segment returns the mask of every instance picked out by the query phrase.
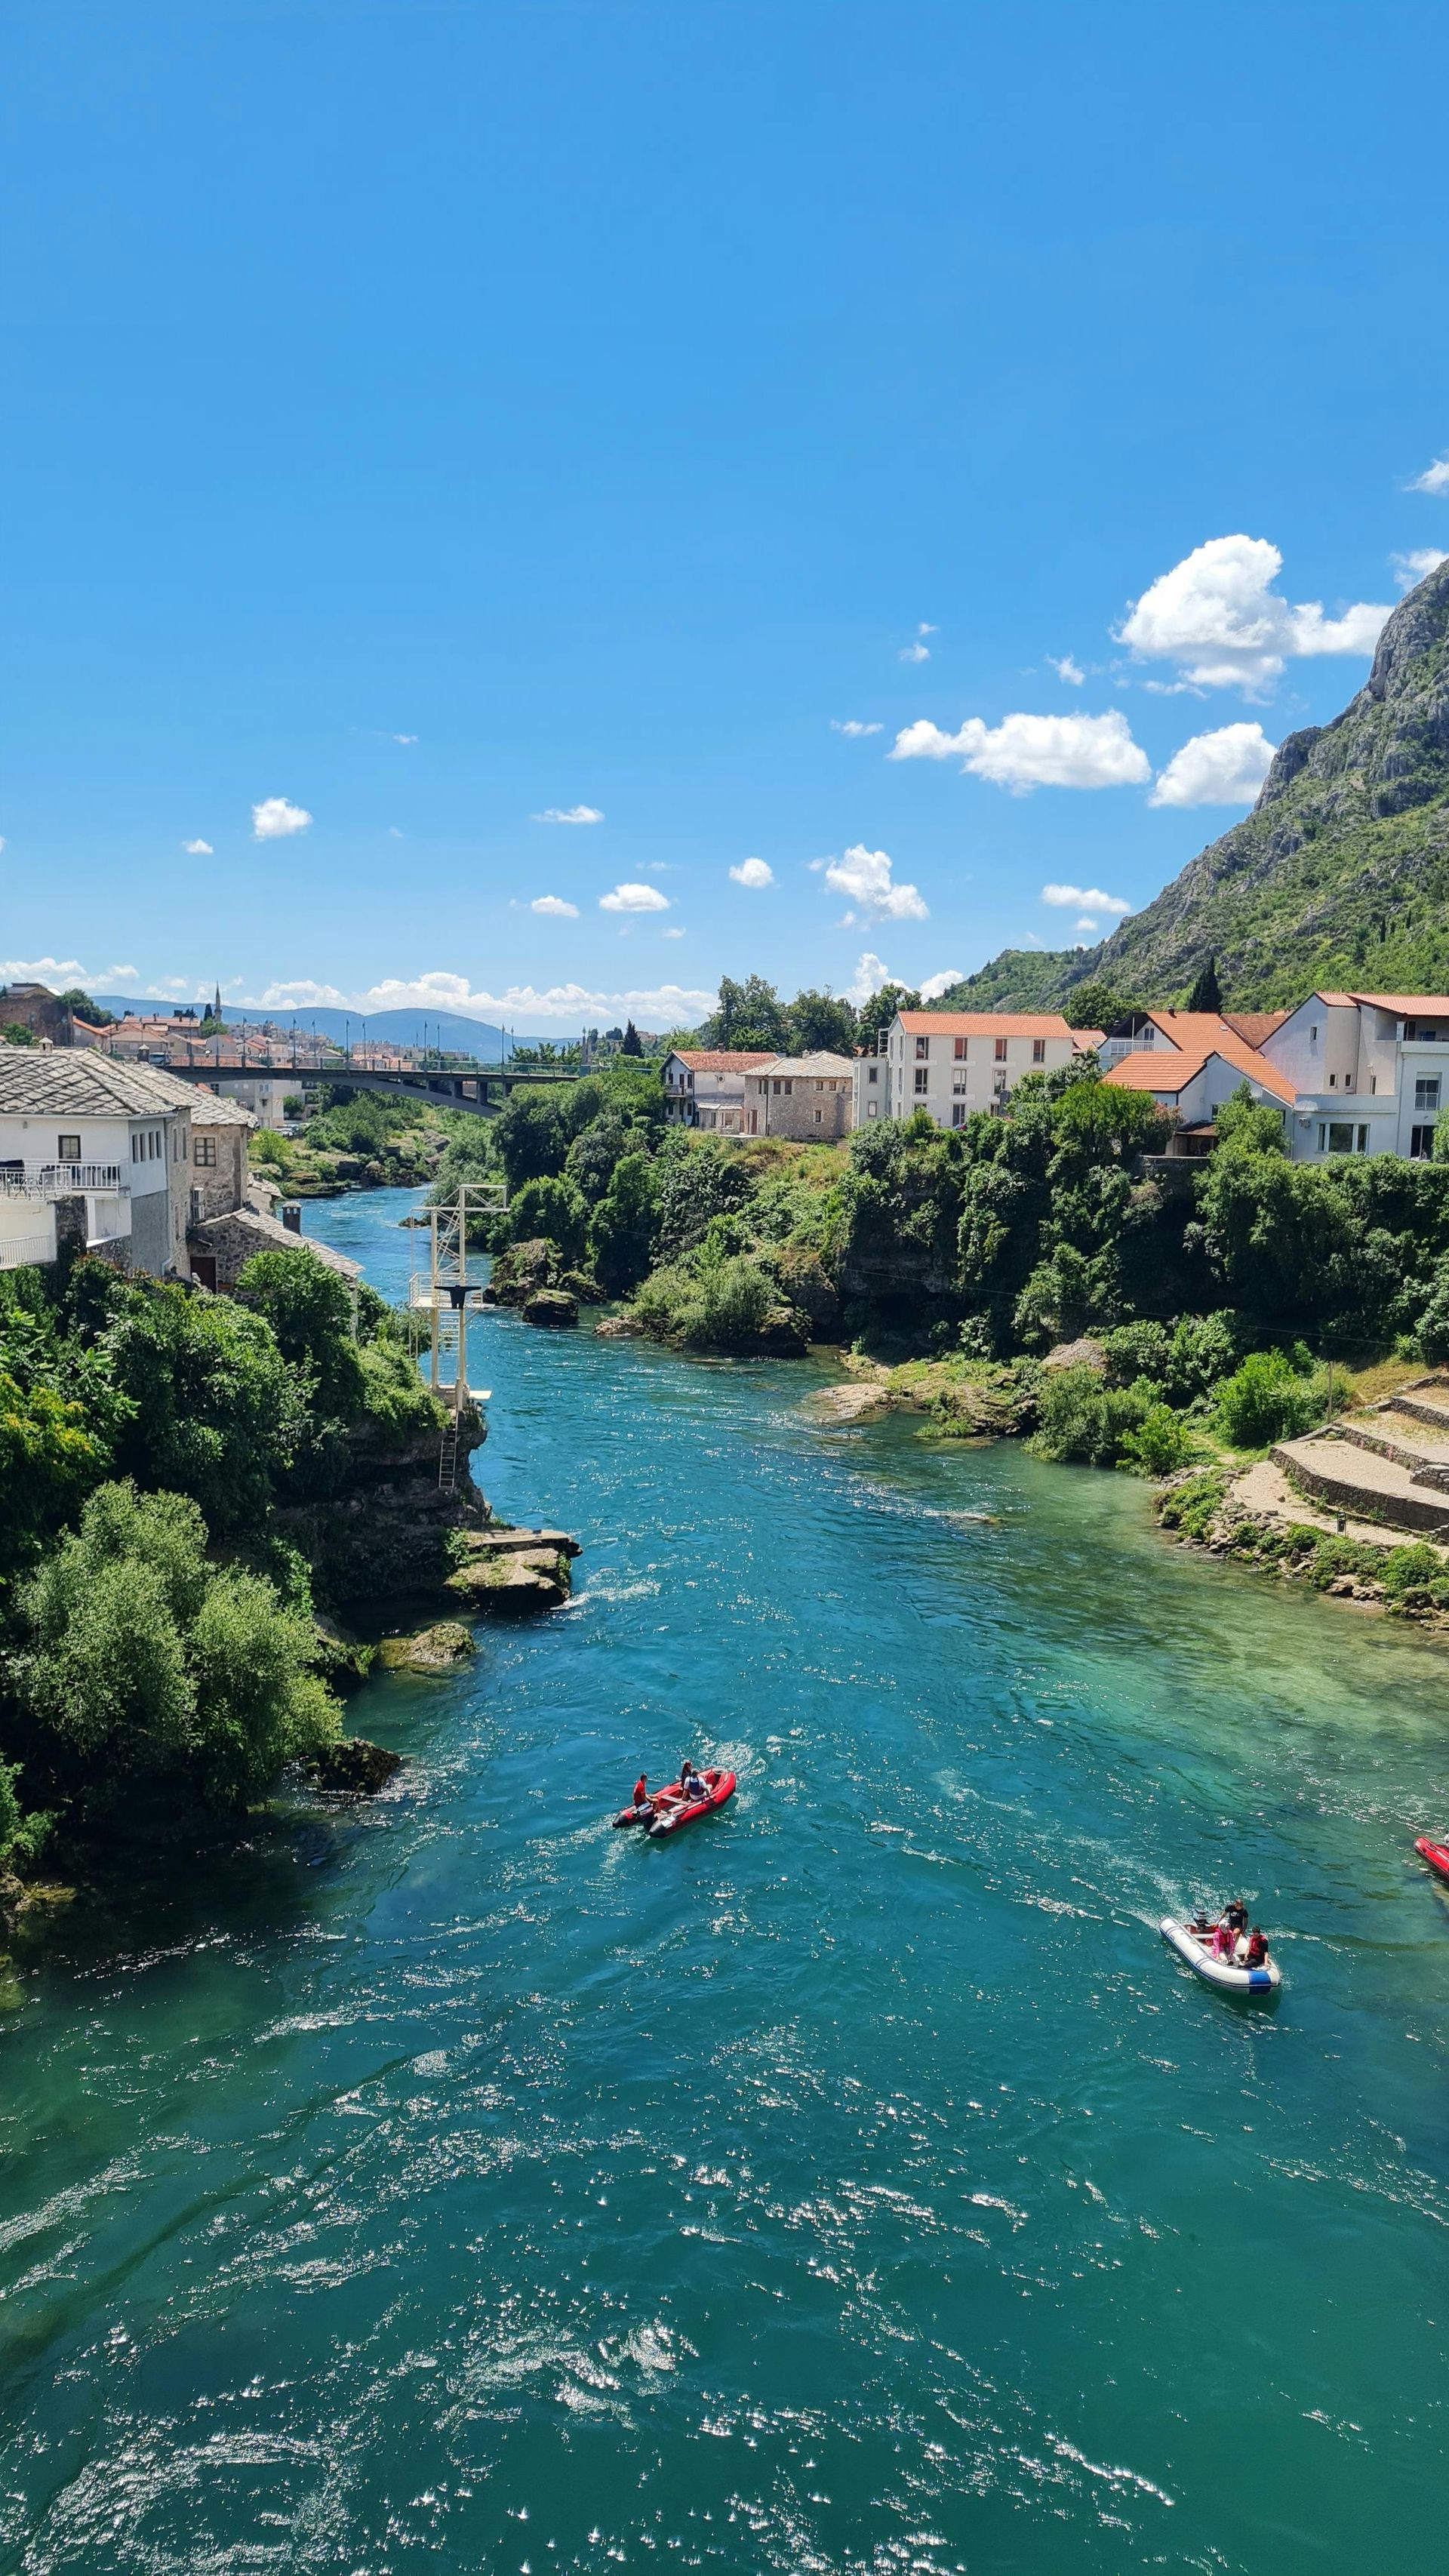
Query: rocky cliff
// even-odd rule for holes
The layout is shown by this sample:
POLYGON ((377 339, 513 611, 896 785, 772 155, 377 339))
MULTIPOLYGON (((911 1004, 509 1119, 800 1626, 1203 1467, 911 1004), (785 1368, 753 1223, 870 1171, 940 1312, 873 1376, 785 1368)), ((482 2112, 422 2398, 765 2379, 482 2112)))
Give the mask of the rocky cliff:
POLYGON ((1215 956, 1225 1002, 1241 1009, 1295 1002, 1317 984, 1411 993, 1449 988, 1449 565, 1447 560, 1406 596, 1383 630, 1368 683, 1333 723, 1290 734, 1281 744, 1254 811, 1193 859, 1157 899, 1092 951, 1006 953, 943 998, 943 1008, 1060 1007, 1078 984, 1102 984, 1132 1003, 1180 1000, 1209 955, 1215 956))

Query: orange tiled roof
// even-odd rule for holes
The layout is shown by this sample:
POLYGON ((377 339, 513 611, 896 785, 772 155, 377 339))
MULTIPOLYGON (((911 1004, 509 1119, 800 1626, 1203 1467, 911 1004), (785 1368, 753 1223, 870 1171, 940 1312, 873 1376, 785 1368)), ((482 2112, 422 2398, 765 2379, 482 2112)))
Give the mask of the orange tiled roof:
POLYGON ((901 1026, 910 1035, 933 1033, 968 1036, 1060 1037, 1078 1042, 1084 1033, 1072 1030, 1061 1014, 968 1013, 915 1010, 898 1013, 901 1026))
POLYGON ((1336 998, 1373 1006, 1398 1016, 1449 1020, 1449 998, 1442 996, 1410 996, 1357 993, 1336 998))
POLYGON ((1224 1012, 1222 1016, 1228 1026, 1248 1044, 1259 1049, 1269 1035, 1285 1023, 1292 1014, 1287 1010, 1248 1013, 1224 1012))
POLYGON ((677 1059, 691 1070, 697 1072, 727 1072, 746 1071, 775 1060, 775 1050, 741 1051, 715 1050, 673 1050, 677 1059))
POLYGON ((1192 1081, 1214 1054, 1282 1101, 1291 1104, 1296 1097, 1296 1085, 1224 1024, 1205 1014, 1192 1017, 1211 1020, 1215 1034, 1192 1046, 1184 1045, 1168 1058, 1154 1049, 1136 1049, 1112 1068, 1103 1079, 1112 1086, 1176 1096, 1192 1081))

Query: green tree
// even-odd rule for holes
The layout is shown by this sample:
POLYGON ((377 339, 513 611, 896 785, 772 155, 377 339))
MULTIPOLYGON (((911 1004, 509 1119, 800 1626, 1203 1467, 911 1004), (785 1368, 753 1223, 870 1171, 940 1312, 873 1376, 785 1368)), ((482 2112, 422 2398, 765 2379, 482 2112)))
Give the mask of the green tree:
POLYGON ((850 1055, 856 1042, 856 1014, 849 1001, 812 988, 800 991, 785 1010, 790 1054, 825 1052, 850 1055))
POLYGON ((658 1206, 658 1188, 655 1167, 645 1152, 637 1151, 622 1155, 613 1168, 608 1187, 593 1212, 588 1239, 591 1264, 608 1296, 626 1296, 646 1275, 650 1266, 658 1206))
POLYGON ((194 1504, 176 1494, 141 1495, 124 1481, 100 1487, 87 1503, 78 1530, 66 1538, 26 1586, 21 1606, 27 1649, 17 1668, 38 1762, 88 1817, 127 1815, 137 1825, 171 1824, 190 1807, 231 1815, 261 1794, 285 1762, 318 1748, 337 1734, 336 1704, 311 1670, 316 1640, 309 1619, 260 1578, 207 1563, 205 1522, 194 1504))
POLYGON ((639 1058, 643 1056, 643 1045, 634 1022, 629 1018, 626 1025, 620 1048, 621 1055, 628 1057, 639 1058))
POLYGON ((920 1009, 922 1005, 920 994, 898 983, 887 983, 860 1005, 856 1015, 856 1042, 868 1051, 877 1050, 881 1038, 889 1028, 897 1012, 920 1009))
POLYGON ((240 1302, 268 1321, 283 1359, 307 1375, 317 1406, 330 1420, 351 1421, 365 1408, 365 1378, 353 1334, 354 1295, 346 1279, 305 1248, 269 1250, 255 1256, 240 1270, 235 1289, 240 1302))
POLYGON ((114 1444, 117 1467, 145 1487, 162 1487, 193 1498, 216 1535, 256 1531, 309 1431, 305 1381, 283 1358, 268 1320, 231 1299, 191 1294, 179 1287, 147 1282, 114 1290, 113 1313, 99 1341, 129 1415, 114 1444))
POLYGON ((1282 1112, 1266 1102, 1256 1100, 1247 1081, 1239 1085, 1217 1112, 1214 1121, 1221 1150, 1230 1146, 1235 1152, 1286 1155, 1287 1146, 1282 1112))
POLYGON ((57 997, 73 1014, 89 1025, 99 1027, 115 1025, 115 1014, 99 1005, 82 987, 74 986, 60 993, 57 997))
POLYGON ((1222 998, 1214 957, 1210 955, 1191 988, 1184 1007, 1190 1013, 1221 1014, 1222 998))
POLYGON ((493 1143, 512 1195, 530 1180, 556 1175, 562 1172, 573 1133, 559 1090, 516 1090, 492 1127, 493 1143))
POLYGON ((700 1035, 701 1047, 734 1051, 767 1050, 776 1054, 788 1051, 789 1024, 775 987, 756 974, 750 974, 742 983, 728 977, 721 978, 716 1012, 706 1021, 700 1035))
POLYGON ((1104 979, 1092 979, 1081 982, 1070 989, 1061 1004, 1062 1015, 1073 1030, 1094 1028, 1110 1033, 1115 1024, 1141 1007, 1125 997, 1104 979))
POLYGON ((1315 1380, 1296 1369, 1282 1351, 1271 1349, 1250 1353, 1233 1375, 1218 1387, 1216 1402, 1217 1421, 1225 1438, 1238 1448, 1256 1448, 1307 1432, 1323 1417, 1324 1402, 1315 1380))
POLYGON ((543 1237, 556 1245, 566 1264, 573 1265, 582 1257, 588 1214, 580 1193, 561 1177, 550 1175, 526 1182, 510 1205, 513 1242, 524 1242, 543 1237))

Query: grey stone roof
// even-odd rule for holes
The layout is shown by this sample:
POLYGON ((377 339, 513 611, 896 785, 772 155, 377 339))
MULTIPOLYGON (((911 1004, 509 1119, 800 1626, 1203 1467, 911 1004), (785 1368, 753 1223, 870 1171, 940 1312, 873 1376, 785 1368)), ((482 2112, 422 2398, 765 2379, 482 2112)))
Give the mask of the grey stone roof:
POLYGON ((88 1050, 24 1048, 0 1045, 0 1114, 21 1115, 73 1114, 117 1117, 169 1111, 181 1103, 157 1090, 154 1070, 99 1056, 88 1050))
POLYGON ((851 1079, 853 1075, 852 1060, 828 1051, 818 1051, 796 1057, 784 1056, 763 1059, 751 1068, 754 1077, 829 1077, 837 1079, 851 1079))
POLYGON ((90 1049, 28 1048, 0 1045, 0 1115, 136 1116, 188 1109, 195 1123, 204 1126, 255 1125, 254 1117, 241 1104, 184 1082, 161 1068, 98 1054, 90 1049))
POLYGON ((248 1242, 248 1254, 273 1249, 304 1250, 351 1281, 362 1277, 361 1265, 317 1240, 299 1234, 252 1207, 245 1207, 196 1222, 188 1228, 188 1243, 196 1250, 205 1251, 210 1244, 224 1241, 233 1246, 239 1234, 248 1242))

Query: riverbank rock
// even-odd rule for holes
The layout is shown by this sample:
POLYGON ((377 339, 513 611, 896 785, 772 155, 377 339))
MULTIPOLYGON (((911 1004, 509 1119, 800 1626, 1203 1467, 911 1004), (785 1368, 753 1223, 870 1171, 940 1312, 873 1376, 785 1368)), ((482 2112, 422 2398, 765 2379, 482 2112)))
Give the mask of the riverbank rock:
POLYGON ((596 1337, 615 1340, 644 1337, 644 1327, 634 1315, 626 1313, 607 1317, 593 1327, 596 1337))
POLYGON ((376 1648, 376 1664, 382 1670, 429 1674, 450 1672, 476 1654, 476 1645, 470 1631, 458 1621, 443 1621, 431 1625, 411 1635, 384 1639, 376 1648))
POLYGON ((1088 1336, 1073 1341, 1060 1343, 1047 1353, 1041 1364, 1047 1370, 1056 1371, 1074 1368, 1087 1368, 1104 1375, 1107 1368, 1107 1355, 1101 1343, 1088 1336))
POLYGON ((373 1796, 401 1769, 401 1756, 360 1737, 342 1739, 324 1749, 304 1766, 304 1776, 323 1794, 337 1796, 373 1796))
POLYGON ((542 1288, 532 1292, 521 1308, 523 1322, 537 1327, 555 1329, 577 1328, 579 1311, 577 1296, 563 1288, 542 1288))
POLYGON ((812 1399, 832 1421, 847 1424, 878 1417, 894 1409, 894 1399, 884 1382, 866 1381, 816 1390, 812 1399))
POLYGON ((522 1307, 535 1294, 554 1285, 560 1265, 554 1248, 545 1238, 534 1238, 510 1245, 494 1257, 489 1283, 483 1293, 484 1301, 514 1307, 522 1307))
POLYGON ((561 1531, 508 1529, 494 1525, 485 1530, 461 1533, 457 1545, 461 1560, 447 1580, 446 1590, 474 1611, 525 1613, 559 1606, 571 1592, 571 1558, 579 1553, 579 1543, 561 1531))

